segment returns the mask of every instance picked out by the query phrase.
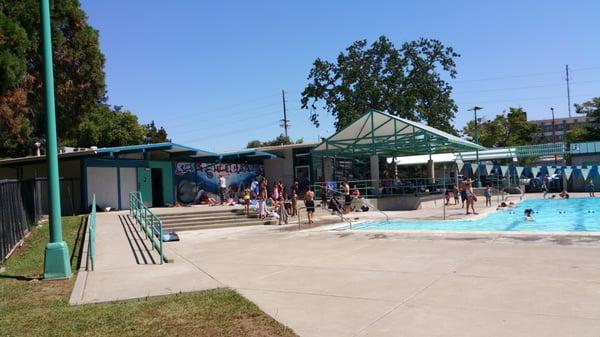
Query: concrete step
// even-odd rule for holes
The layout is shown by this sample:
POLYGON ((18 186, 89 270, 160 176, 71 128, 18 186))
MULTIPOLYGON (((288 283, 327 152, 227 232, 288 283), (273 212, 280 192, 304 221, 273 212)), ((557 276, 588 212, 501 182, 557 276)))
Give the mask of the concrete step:
POLYGON ((250 221, 233 223, 217 224, 195 224, 175 225, 163 226, 163 231, 186 231, 206 229, 223 228, 234 227, 249 226, 268 225, 276 223, 272 221, 259 220, 255 221, 250 221))
POLYGON ((194 218, 185 218, 173 220, 163 221, 163 226, 170 225, 174 225, 188 223, 196 223, 200 224, 204 223, 206 224, 225 223, 235 223, 253 221, 258 220, 258 218, 248 218, 244 216, 228 218, 200 218, 202 219, 194 218))
POLYGON ((243 214, 244 209, 234 208, 236 209, 216 210, 209 210, 211 209, 206 210, 186 211, 176 213, 160 214, 156 214, 160 218, 173 218, 189 216, 200 215, 230 215, 243 214))
POLYGON ((182 221, 192 221, 205 222, 225 220, 230 220, 235 219, 236 221, 242 219, 255 219, 259 217, 256 215, 252 215, 248 217, 244 215, 238 215, 216 216, 205 215, 191 216, 192 215, 184 217, 168 218, 159 218, 162 220, 163 224, 168 223, 176 223, 182 221))

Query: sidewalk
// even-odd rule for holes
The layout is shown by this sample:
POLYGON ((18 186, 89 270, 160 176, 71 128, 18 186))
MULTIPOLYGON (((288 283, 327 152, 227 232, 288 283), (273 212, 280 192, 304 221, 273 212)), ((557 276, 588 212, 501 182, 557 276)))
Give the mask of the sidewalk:
POLYGON ((198 291, 222 287, 223 285, 202 270, 185 259, 177 257, 172 251, 169 255, 169 249, 165 249, 165 255, 171 259, 176 258, 172 263, 160 264, 160 258, 156 251, 152 250, 149 242, 129 218, 126 212, 98 213, 96 227, 95 271, 80 270, 70 299, 70 304, 79 304, 123 300, 151 296, 159 296, 183 292, 198 291))

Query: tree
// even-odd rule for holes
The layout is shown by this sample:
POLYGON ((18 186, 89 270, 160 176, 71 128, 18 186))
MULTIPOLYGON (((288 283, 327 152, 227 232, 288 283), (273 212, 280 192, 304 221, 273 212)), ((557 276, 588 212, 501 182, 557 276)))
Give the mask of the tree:
POLYGON ((440 70, 446 73, 450 78, 455 78, 457 73, 454 59, 460 56, 450 47, 445 47, 439 40, 423 39, 404 43, 398 50, 384 35, 367 48, 367 40, 356 41, 343 52, 339 54, 335 63, 316 58, 308 76, 309 83, 302 93, 302 109, 311 109, 311 121, 319 127, 318 102, 321 108, 334 116, 336 129, 340 130, 354 121, 369 109, 387 110, 391 114, 417 121, 426 121, 430 126, 453 133, 457 133, 451 124, 457 110, 457 106, 450 96, 452 88, 441 76, 440 70))
MULTIPOLYGON (((492 120, 478 119, 479 129, 479 144, 488 147, 501 147, 536 144, 540 143, 544 141, 542 129, 538 126, 527 122, 527 113, 521 108, 514 108, 510 107, 507 115, 502 114, 497 116, 492 120)), ((470 121, 464 128, 463 133, 475 139, 475 121, 470 121)))
POLYGON ((567 139, 568 143, 577 142, 596 141, 600 140, 600 97, 597 97, 583 103, 574 105, 577 113, 580 114, 584 114, 591 120, 588 126, 579 126, 572 129, 567 133, 567 139))
POLYGON ((298 139, 294 142, 287 136, 281 134, 273 140, 262 142, 259 140, 253 140, 249 142, 248 141, 247 148, 254 148, 270 146, 285 145, 294 144, 302 144, 303 142, 303 138, 298 139))
POLYGON ((166 131, 163 127, 157 128, 154 121, 151 121, 151 123, 143 125, 143 127, 145 130, 145 143, 160 143, 169 142, 168 135, 166 131))
POLYGON ((78 145, 86 147, 94 146, 103 147, 108 147, 143 144, 146 133, 146 129, 138 123, 138 119, 135 115, 119 106, 111 107, 107 105, 102 105, 83 120, 79 127, 79 134, 78 145))
MULTIPOLYGON (((99 48, 98 32, 88 25, 86 16, 77 0, 53 0, 51 4, 52 36, 57 118, 57 131, 60 143, 71 144, 77 137, 78 125, 83 119, 105 101, 105 90, 104 57, 99 48)), ((42 79, 42 60, 40 31, 39 0, 5 0, 0 3, 0 23, 2 30, 0 61, 2 72, 0 79, 0 109, 5 112, 11 110, 11 115, 20 122, 9 125, 4 114, 0 117, 11 131, 10 142, 23 144, 27 140, 16 136, 26 123, 21 121, 28 118, 31 129, 31 137, 41 138, 45 135, 44 125, 42 79), (21 91, 25 93, 23 100, 19 101, 20 106, 15 106, 15 91, 21 91), (6 71, 7 60, 11 64, 10 71, 6 71), (13 33, 18 31, 18 37, 13 33), (6 52, 6 47, 12 51, 6 52)))

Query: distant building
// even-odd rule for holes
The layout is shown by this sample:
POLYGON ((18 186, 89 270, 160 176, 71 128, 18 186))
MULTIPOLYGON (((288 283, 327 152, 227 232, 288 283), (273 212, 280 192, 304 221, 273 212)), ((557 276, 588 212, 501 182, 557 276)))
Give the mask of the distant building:
MULTIPOLYGON (((577 126, 589 126, 591 122, 591 119, 585 116, 574 116, 576 117, 555 118, 555 126, 556 142, 563 142, 568 131, 577 126)), ((541 119, 539 120, 528 120, 529 123, 537 125, 541 127, 543 134, 545 138, 548 143, 553 143, 553 134, 552 119, 541 119)))

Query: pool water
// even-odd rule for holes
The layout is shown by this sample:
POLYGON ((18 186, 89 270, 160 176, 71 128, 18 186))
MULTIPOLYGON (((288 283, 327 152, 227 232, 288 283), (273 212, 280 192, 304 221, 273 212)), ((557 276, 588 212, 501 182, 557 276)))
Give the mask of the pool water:
POLYGON ((360 223, 352 226, 352 230, 395 230, 418 231, 486 231, 543 232, 600 232, 600 198, 579 198, 577 199, 562 199, 558 200, 542 199, 531 199, 520 202, 515 208, 498 211, 476 220, 421 220, 411 221, 407 220, 374 221, 360 223), (532 209, 533 221, 526 221, 524 215, 524 209, 532 209))

